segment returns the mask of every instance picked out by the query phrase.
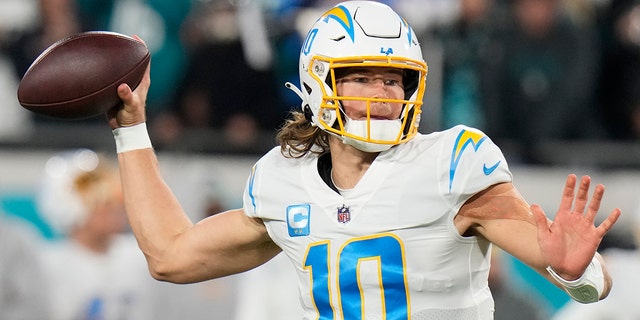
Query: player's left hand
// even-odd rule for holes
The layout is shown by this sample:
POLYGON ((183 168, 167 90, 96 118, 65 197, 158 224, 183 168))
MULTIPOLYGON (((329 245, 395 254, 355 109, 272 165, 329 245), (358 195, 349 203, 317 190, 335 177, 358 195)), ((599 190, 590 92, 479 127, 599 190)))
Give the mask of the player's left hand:
POLYGON ((549 221, 540 206, 532 204, 531 209, 536 221, 538 232, 538 240, 542 254, 548 266, 552 267, 556 273, 567 280, 573 280, 579 278, 584 272, 591 261, 604 235, 610 230, 621 214, 621 210, 617 208, 613 210, 605 220, 598 226, 593 225, 600 206, 605 189, 601 184, 597 184, 590 201, 588 197, 591 180, 590 176, 583 176, 576 194, 575 190, 578 177, 571 173, 567 178, 560 206, 553 221, 549 221))

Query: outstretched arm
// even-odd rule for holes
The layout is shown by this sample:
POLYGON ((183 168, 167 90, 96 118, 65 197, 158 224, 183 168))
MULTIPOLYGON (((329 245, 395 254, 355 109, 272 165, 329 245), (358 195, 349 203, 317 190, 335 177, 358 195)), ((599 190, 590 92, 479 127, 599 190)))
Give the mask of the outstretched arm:
MULTIPOLYGON (((560 208, 554 220, 550 221, 538 205, 529 206, 511 183, 506 183, 495 185, 479 193, 466 202, 456 217, 456 225, 461 232, 470 232, 484 237, 534 269, 558 286, 564 289, 545 269, 549 266, 567 281, 578 279, 585 271, 594 257, 602 262, 596 251, 603 237, 613 225, 620 215, 620 209, 614 209, 603 223, 596 227, 594 221, 604 193, 603 185, 597 186, 590 201, 588 197, 590 177, 583 177, 576 195, 575 188, 577 177, 569 174, 566 182, 560 208)), ((603 263, 602 272, 604 279, 604 288, 599 298, 605 298, 611 288, 611 280, 603 263)))
POLYGON ((264 225, 260 220, 249 218, 239 209, 212 216, 194 225, 187 216, 176 198, 161 176, 156 156, 150 144, 145 125, 145 102, 150 82, 148 68, 146 74, 134 92, 125 84, 119 85, 118 94, 124 103, 122 107, 115 108, 107 114, 108 121, 115 134, 118 148, 118 159, 124 195, 125 206, 131 227, 140 247, 145 255, 151 273, 156 279, 182 283, 202 281, 248 270, 267 261, 277 254, 280 250, 269 238, 264 225))

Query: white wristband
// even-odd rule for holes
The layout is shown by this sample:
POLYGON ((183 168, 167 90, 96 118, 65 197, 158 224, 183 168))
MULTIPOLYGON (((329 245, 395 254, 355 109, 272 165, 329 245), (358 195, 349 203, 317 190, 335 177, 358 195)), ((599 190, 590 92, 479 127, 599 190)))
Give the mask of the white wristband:
POLYGON ((112 130, 115 139, 116 145, 116 149, 117 153, 122 153, 134 150, 152 148, 152 146, 147 130, 146 123, 144 122, 132 126, 126 127, 122 127, 112 130))
POLYGON ((547 270, 555 280, 557 280, 565 289, 565 290, 575 301, 583 303, 590 303, 599 301, 600 296, 604 290, 604 277, 601 264, 595 256, 581 277, 575 280, 569 281, 564 279, 560 276, 548 265, 547 270))

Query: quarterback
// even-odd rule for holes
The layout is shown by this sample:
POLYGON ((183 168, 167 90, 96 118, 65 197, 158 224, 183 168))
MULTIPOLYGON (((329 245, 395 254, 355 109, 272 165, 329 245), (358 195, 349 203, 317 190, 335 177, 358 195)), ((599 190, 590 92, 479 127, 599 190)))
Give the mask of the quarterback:
POLYGON ((547 218, 540 206, 528 204, 515 189, 509 167, 500 149, 481 131, 463 126, 429 134, 417 133, 428 70, 419 44, 408 22, 384 4, 366 1, 347 1, 328 10, 312 25, 299 55, 300 85, 286 84, 302 98, 301 108, 293 113, 278 133, 280 145, 263 156, 253 167, 247 180, 242 208, 217 214, 193 225, 162 178, 145 125, 145 99, 150 84, 148 74, 133 93, 125 83, 118 88, 124 106, 111 110, 107 116, 115 137, 129 221, 155 279, 179 283, 197 282, 242 272, 257 267, 282 252, 296 268, 304 319, 493 319, 493 302, 487 282, 492 245, 498 246, 549 279, 577 301, 590 304, 606 297, 613 283, 597 250, 602 238, 619 218, 620 210, 615 208, 600 225, 593 225, 605 188, 598 184, 589 197, 591 178, 568 174, 560 206, 553 220, 547 218))

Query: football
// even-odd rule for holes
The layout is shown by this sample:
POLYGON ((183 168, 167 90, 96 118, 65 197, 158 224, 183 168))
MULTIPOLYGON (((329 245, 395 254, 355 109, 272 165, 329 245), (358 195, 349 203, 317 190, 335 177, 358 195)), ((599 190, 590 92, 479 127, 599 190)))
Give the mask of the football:
POLYGON ((116 89, 121 83, 127 83, 133 90, 138 86, 150 61, 150 54, 145 44, 137 39, 114 32, 100 31, 93 31, 77 34, 61 40, 51 45, 38 56, 25 73, 19 84, 17 95, 20 105, 33 112, 53 118, 74 120, 90 118, 104 113, 121 102, 116 89))

